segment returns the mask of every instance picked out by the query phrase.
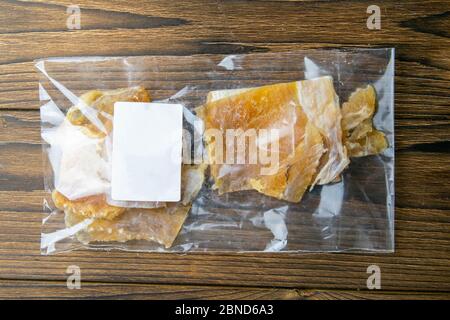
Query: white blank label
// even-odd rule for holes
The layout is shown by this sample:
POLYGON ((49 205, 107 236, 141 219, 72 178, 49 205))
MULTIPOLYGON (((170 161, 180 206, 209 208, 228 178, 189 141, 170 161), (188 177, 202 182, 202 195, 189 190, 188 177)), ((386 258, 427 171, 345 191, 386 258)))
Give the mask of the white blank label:
POLYGON ((166 201, 170 202, 180 201, 182 148, 182 130, 183 106, 178 104, 116 102, 114 108, 111 196, 113 200, 126 201, 166 201))

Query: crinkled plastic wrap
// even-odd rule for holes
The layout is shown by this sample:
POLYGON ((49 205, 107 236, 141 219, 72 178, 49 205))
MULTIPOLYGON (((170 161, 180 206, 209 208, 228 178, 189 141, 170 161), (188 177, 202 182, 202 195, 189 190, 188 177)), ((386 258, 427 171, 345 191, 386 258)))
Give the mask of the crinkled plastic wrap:
MULTIPOLYGON (((255 251, 318 252, 363 250, 389 252, 394 251, 394 49, 353 49, 349 50, 311 50, 290 52, 231 55, 54 58, 37 61, 44 160, 45 197, 41 248, 43 255, 82 247, 139 251, 223 251, 238 252, 255 251), (183 104, 183 155, 181 169, 181 200, 177 202, 145 201, 118 201, 111 198, 111 161, 115 102, 161 102, 183 104)), ((153 148, 143 137, 142 148, 153 148)))

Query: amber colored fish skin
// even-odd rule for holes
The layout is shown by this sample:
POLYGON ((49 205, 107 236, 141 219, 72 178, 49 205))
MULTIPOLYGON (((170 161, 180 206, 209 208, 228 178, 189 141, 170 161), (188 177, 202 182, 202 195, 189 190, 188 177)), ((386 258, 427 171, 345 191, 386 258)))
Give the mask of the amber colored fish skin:
POLYGON ((289 168, 287 185, 284 194, 284 199, 291 202, 300 202, 308 187, 313 183, 313 179, 318 168, 320 159, 326 150, 325 150, 322 137, 318 129, 309 122, 306 127, 305 137, 299 146, 296 154, 298 157, 289 168))
MULTIPOLYGON (((204 175, 206 168, 205 164, 198 165, 183 165, 182 176, 182 199, 181 203, 167 203, 165 207, 147 209, 131 208, 125 208, 122 214, 111 219, 96 218, 88 227, 77 234, 79 241, 83 243, 102 242, 108 242, 113 241, 120 242, 124 242, 132 240, 145 240, 158 242, 167 248, 171 247, 184 223, 190 209, 192 202, 202 187, 204 180, 204 175)), ((66 225, 70 227, 83 221, 86 217, 68 208, 65 212, 66 225)))
POLYGON ((351 157, 361 157, 371 155, 375 155, 380 153, 388 147, 388 144, 385 135, 380 131, 374 129, 363 137, 355 141, 347 141, 346 144, 349 150, 351 157))
POLYGON ((102 194, 90 196, 82 198, 75 200, 70 200, 56 190, 52 191, 52 198, 54 203, 57 208, 63 211, 69 210, 75 214, 82 216, 85 218, 99 218, 108 220, 112 220, 124 212, 125 208, 118 207, 107 204, 106 200, 106 196, 102 194))
POLYGON ((364 119, 359 125, 354 128, 349 135, 349 138, 345 137, 346 140, 355 141, 360 139, 366 136, 371 132, 374 130, 372 122, 372 119, 364 119))
POLYGON ((313 143, 317 143, 319 150, 323 150, 323 141, 318 130, 314 126, 309 123, 307 117, 299 107, 296 108, 297 119, 294 128, 293 139, 296 147, 293 153, 287 157, 284 161, 280 161, 280 167, 277 173, 273 175, 261 175, 257 178, 251 179, 250 184, 252 188, 263 194, 274 197, 278 199, 293 202, 299 202, 303 193, 297 197, 292 197, 292 190, 300 190, 303 183, 308 186, 311 182, 312 175, 317 171, 318 161, 323 151, 319 153, 317 159, 311 167, 311 177, 303 176, 306 181, 299 182, 295 187, 293 183, 296 172, 295 168, 299 166, 299 161, 304 161, 311 160, 307 155, 309 150, 304 148, 306 143, 310 148, 311 136, 313 134, 316 138, 313 143), (286 190, 291 189, 289 193, 286 190))
POLYGON ((240 128, 244 130, 258 128, 277 127, 276 121, 282 119, 295 119, 295 123, 291 124, 294 132, 285 141, 281 141, 280 168, 273 176, 260 176, 260 166, 245 166, 234 172, 235 165, 228 165, 229 174, 225 177, 219 173, 226 166, 215 163, 215 142, 213 138, 206 135, 205 141, 211 162, 211 174, 215 182, 215 186, 220 194, 230 192, 254 189, 263 194, 287 201, 298 202, 309 185, 317 183, 326 183, 336 181, 344 168, 350 163, 345 148, 342 143, 341 115, 339 106, 331 77, 322 77, 317 79, 271 85, 257 88, 209 92, 206 104, 196 110, 199 117, 204 120, 206 129, 211 128, 222 130, 240 128), (305 135, 305 128, 308 123, 316 130, 314 143, 308 146, 313 150, 306 150, 300 147, 305 135), (297 162, 308 160, 313 163, 302 168, 297 162), (289 112, 293 108, 296 117, 290 116, 289 112), (300 170, 305 170, 304 175, 300 174, 300 170))
MULTIPOLYGON (((215 101, 211 101, 196 112, 204 120, 206 129, 213 128, 218 129, 224 132, 228 129, 255 130, 277 127, 274 123, 294 128, 297 117, 296 98, 296 83, 285 83, 245 90, 241 90, 240 94, 233 96, 228 96, 215 101)), ((219 194, 236 191, 248 190, 255 187, 262 193, 266 192, 271 195, 280 194, 280 190, 284 189, 285 179, 280 171, 272 177, 261 180, 260 175, 262 164, 229 165, 216 164, 212 160, 211 173, 215 181, 215 187, 219 189, 219 194), (220 176, 221 172, 228 167, 235 169, 224 178, 220 176), (275 184, 281 184, 277 188, 275 184)), ((292 140, 292 134, 279 139, 279 156, 280 166, 285 166, 288 162, 288 158, 292 157, 295 146, 292 140)), ((216 147, 214 139, 206 134, 205 139, 210 157, 214 161, 214 151, 216 147)), ((222 137, 225 142, 223 148, 227 144, 225 133, 222 137)), ((222 153, 225 154, 225 148, 222 153)))
MULTIPOLYGON (((294 126, 296 110, 292 100, 296 93, 295 83, 288 83, 262 87, 246 91, 237 96, 227 97, 207 104, 204 109, 203 116, 205 123, 205 128, 216 128, 224 132, 228 129, 241 129, 243 130, 252 129, 256 130, 269 128, 274 123, 281 123, 288 121, 285 126, 294 126)), ((211 166, 211 172, 214 177, 220 192, 238 191, 248 188, 248 183, 243 183, 237 188, 231 185, 227 191, 221 188, 222 183, 219 174, 222 165, 213 163, 211 166)), ((291 136, 280 139, 279 143, 280 149, 279 160, 281 162, 293 152, 295 146, 292 143, 291 136)), ((246 171, 245 177, 255 177, 259 176, 261 165, 242 165, 241 171, 246 171)), ((211 155, 213 149, 216 147, 214 143, 207 145, 211 155)), ((226 154, 225 149, 227 141, 225 135, 221 136, 225 142, 223 148, 223 154, 226 154)), ((239 173, 231 174, 235 181, 239 181, 239 173)), ((206 140, 211 139, 207 135, 206 140)), ((238 156, 235 153, 234 158, 238 156)), ((236 168, 237 164, 232 166, 236 168)))
POLYGON ((126 102, 150 102, 150 96, 147 90, 141 86, 135 86, 137 87, 126 88, 106 91, 92 90, 84 94, 80 97, 81 103, 85 103, 84 108, 92 108, 94 111, 91 116, 98 120, 98 123, 93 123, 82 111, 79 105, 71 107, 68 111, 66 117, 72 124, 84 127, 89 130, 89 135, 99 137, 103 137, 112 131, 112 118, 114 111, 114 104, 119 101, 126 102), (104 126, 102 128, 98 126, 104 126))
MULTIPOLYGON (((171 247, 179 232, 186 218, 191 206, 168 205, 167 208, 141 209, 129 209, 119 217, 113 220, 101 219, 96 219, 84 230, 80 231, 77 235, 79 241, 86 244, 96 242, 124 242, 132 240, 144 240, 153 241, 163 245, 167 248, 171 247)), ((83 221, 85 217, 76 214, 70 211, 66 211, 66 223, 68 227, 72 226, 83 221)))
POLYGON ((163 245, 167 248, 171 246, 183 224, 191 207, 191 203, 202 187, 204 179, 205 164, 199 165, 183 165, 182 176, 182 203, 167 203, 166 207, 147 209, 113 207, 107 204, 105 196, 101 195, 84 198, 79 201, 70 201, 55 191, 59 196, 54 198, 55 205, 61 210, 65 211, 67 227, 71 227, 87 218, 94 218, 94 220, 88 227, 77 234, 78 239, 83 243, 117 241, 122 242, 133 240, 144 240, 155 241, 163 245), (113 208, 119 210, 111 214, 113 208))
POLYGON ((349 100, 342 105, 342 128, 344 132, 347 132, 354 129, 361 124, 364 120, 372 119, 375 112, 376 100, 376 92, 373 86, 369 85, 365 88, 359 88, 350 95, 349 100))

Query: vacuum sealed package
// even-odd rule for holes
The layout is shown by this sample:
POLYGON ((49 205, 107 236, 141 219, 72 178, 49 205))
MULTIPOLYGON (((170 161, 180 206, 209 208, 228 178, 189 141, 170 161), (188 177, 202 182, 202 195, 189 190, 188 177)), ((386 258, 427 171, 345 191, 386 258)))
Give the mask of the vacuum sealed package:
POLYGON ((45 197, 41 252, 47 254, 85 247, 95 249, 117 249, 135 251, 226 251, 233 252, 266 251, 306 252, 361 251, 393 252, 394 248, 394 49, 353 49, 349 50, 310 50, 290 52, 228 55, 51 58, 35 61, 39 77, 39 91, 44 160, 45 197))

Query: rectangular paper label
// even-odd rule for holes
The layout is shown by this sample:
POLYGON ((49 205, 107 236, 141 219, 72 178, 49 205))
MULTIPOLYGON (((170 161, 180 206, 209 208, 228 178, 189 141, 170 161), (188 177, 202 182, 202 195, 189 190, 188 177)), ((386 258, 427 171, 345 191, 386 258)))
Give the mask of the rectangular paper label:
POLYGON ((181 195, 182 130, 183 106, 178 104, 122 102, 117 102, 114 106, 112 168, 111 195, 113 200, 130 201, 166 201, 171 202, 180 201, 181 195))

